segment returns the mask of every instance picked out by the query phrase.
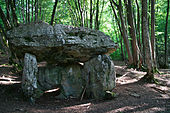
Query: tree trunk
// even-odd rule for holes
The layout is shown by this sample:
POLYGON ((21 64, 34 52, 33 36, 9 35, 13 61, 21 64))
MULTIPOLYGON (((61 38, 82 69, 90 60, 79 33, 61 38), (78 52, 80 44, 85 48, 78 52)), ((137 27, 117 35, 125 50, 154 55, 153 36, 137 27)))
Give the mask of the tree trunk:
MULTIPOLYGON (((118 5, 112 0, 110 0, 110 2, 112 7, 113 13, 114 11, 115 18, 117 18, 115 10, 113 6, 113 4, 118 8, 120 20, 121 20, 121 26, 118 24, 120 31, 124 41, 124 45, 125 44, 128 55, 128 61, 130 62, 128 62, 130 65, 133 64, 133 59, 130 49, 128 38, 127 31, 126 30, 124 21, 122 13, 122 7, 121 0, 119 0, 119 5, 118 5)), ((117 21, 119 20, 117 19, 116 19, 117 21)))
POLYGON ((39 17, 41 21, 42 19, 42 0, 40 0, 39 9, 39 17))
POLYGON ((139 5, 137 0, 136 0, 137 10, 137 26, 138 40, 138 44, 140 49, 141 49, 141 45, 140 36, 140 10, 139 12, 140 8, 139 5))
POLYGON ((133 55, 133 62, 136 67, 137 67, 138 62, 139 58, 138 47, 136 37, 136 31, 134 21, 134 17, 132 11, 131 0, 125 0, 125 3, 127 11, 127 19, 129 27, 127 28, 129 28, 129 32, 132 39, 132 43, 133 55))
POLYGON ((0 5, 0 18, 1 18, 6 30, 12 29, 11 28, 11 26, 8 19, 6 17, 0 5))
POLYGON ((164 56, 165 60, 165 65, 164 63, 165 67, 168 67, 168 46, 166 45, 168 45, 167 41, 168 37, 168 23, 169 9, 169 0, 168 0, 167 13, 166 18, 165 31, 165 36, 164 34, 165 42, 165 58, 164 56))
POLYGON ((143 28, 144 30, 143 25, 143 12, 141 15, 141 23, 142 37, 142 52, 143 60, 142 64, 145 65, 146 60, 145 62, 145 48, 144 37, 143 39, 144 35, 143 32, 144 34, 143 28))
POLYGON ((26 0, 26 23, 28 23, 28 0, 26 0))
MULTIPOLYGON (((4 29, 3 30, 1 23, 0 26, 0 49, 2 49, 2 51, 8 55, 9 54, 9 50, 5 44, 4 43, 3 36, 6 38, 6 35, 4 29)), ((5 39, 5 40, 6 40, 6 39, 5 39)))
POLYGON ((30 23, 30 0, 28 0, 28 23, 30 23))
POLYGON ((121 22, 122 34, 123 36, 121 37, 123 37, 126 48, 128 55, 128 60, 129 62, 128 61, 129 65, 132 65, 133 63, 133 59, 130 49, 128 37, 125 25, 125 21, 123 17, 122 11, 122 7, 121 0, 119 0, 119 7, 118 5, 119 14, 121 22))
POLYGON ((151 0, 151 44, 152 50, 152 54, 154 65, 155 67, 157 63, 156 64, 156 59, 155 46, 156 48, 155 43, 155 0, 151 0))
POLYGON ((6 16, 9 21, 10 21, 10 13, 9 4, 9 0, 5 0, 6 4, 6 16))
POLYGON ((80 0, 78 0, 79 12, 80 12, 81 20, 81 26, 84 27, 84 19, 83 12, 81 7, 81 3, 80 0))
POLYGON ((93 4, 92 0, 90 0, 90 26, 91 30, 93 26, 92 27, 93 21, 93 11, 92 13, 93 9, 93 4))
POLYGON ((38 17, 37 12, 37 8, 38 10, 37 3, 39 1, 35 0, 35 4, 34 2, 35 8, 35 19, 33 20, 37 21, 37 15, 38 17))
POLYGON ((100 23, 102 16, 105 3, 105 0, 103 0, 102 5, 101 12, 99 13, 100 15, 99 20, 99 24, 98 22, 100 28, 100 23))
POLYGON ((17 21, 17 16, 15 12, 15 0, 11 1, 13 0, 10 0, 9 4, 10 3, 12 13, 13 21, 14 26, 18 26, 18 21, 17 23, 18 19, 17 21))
POLYGON ((32 0, 32 8, 31 6, 32 10, 32 16, 31 20, 33 23, 34 19, 34 1, 32 0))
POLYGON ((21 0, 22 8, 22 13, 23 23, 25 23, 25 17, 24 12, 25 14, 24 7, 24 0, 21 0))
POLYGON ((96 7, 96 15, 95 28, 97 30, 99 30, 99 0, 97 0, 96 7))
MULTIPOLYGON (((77 24, 78 22, 81 27, 81 16, 79 16, 80 14, 79 9, 77 4, 77 0, 74 0, 75 6, 76 8, 77 9, 71 12, 75 13, 73 12, 75 11, 76 18, 77 20, 77 24)), ((73 6, 71 10, 74 9, 75 9, 73 6)), ((70 5, 71 7, 71 4, 70 5)))
POLYGON ((51 20, 50 24, 53 25, 54 18, 55 14, 58 1, 59 0, 55 0, 55 3, 53 7, 53 12, 52 13, 51 20))
POLYGON ((153 59, 152 54, 152 52, 150 40, 148 26, 147 10, 147 0, 142 0, 142 16, 143 20, 142 24, 143 28, 142 26, 143 29, 142 32, 145 45, 144 47, 145 49, 145 56, 147 68, 147 73, 144 78, 145 78, 150 81, 151 80, 155 79, 154 78, 153 71, 153 62, 152 57, 153 59))

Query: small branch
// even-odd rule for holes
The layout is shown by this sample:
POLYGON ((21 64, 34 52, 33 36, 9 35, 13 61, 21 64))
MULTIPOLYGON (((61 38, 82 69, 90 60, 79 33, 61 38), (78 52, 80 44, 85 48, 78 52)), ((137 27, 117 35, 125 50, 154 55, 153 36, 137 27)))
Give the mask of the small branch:
POLYGON ((117 7, 119 6, 114 0, 110 1, 117 7))

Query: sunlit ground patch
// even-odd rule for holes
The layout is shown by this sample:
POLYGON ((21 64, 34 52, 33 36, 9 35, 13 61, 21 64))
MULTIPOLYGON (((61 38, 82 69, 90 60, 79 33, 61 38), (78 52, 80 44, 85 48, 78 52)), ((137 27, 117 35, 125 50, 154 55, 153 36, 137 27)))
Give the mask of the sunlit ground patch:
POLYGON ((0 76, 0 84, 4 85, 8 85, 12 84, 21 83, 21 81, 17 80, 19 78, 15 76, 6 76, 2 75, 4 76, 0 76))

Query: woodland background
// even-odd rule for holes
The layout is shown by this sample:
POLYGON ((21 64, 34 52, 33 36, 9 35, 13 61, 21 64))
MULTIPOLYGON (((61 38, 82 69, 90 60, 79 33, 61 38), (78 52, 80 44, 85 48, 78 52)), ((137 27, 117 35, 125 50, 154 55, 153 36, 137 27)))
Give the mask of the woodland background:
POLYGON ((111 37, 112 40, 119 45, 119 47, 116 52, 112 53, 111 56, 113 60, 121 60, 125 61, 128 65, 138 69, 145 69, 151 75, 157 68, 168 68, 170 60, 170 28, 169 7, 169 0, 0 0, 0 30, 1 34, 0 41, 0 47, 3 51, 7 52, 8 48, 7 42, 8 38, 6 35, 7 31, 22 24, 26 24, 31 22, 44 21, 52 25, 55 23, 76 26, 80 27, 85 27, 102 31, 111 37))

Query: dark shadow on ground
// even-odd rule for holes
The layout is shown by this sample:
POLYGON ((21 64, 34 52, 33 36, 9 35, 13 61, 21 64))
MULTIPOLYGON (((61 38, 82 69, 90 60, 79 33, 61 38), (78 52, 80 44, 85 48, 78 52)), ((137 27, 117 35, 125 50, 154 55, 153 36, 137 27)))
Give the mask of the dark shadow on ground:
MULTIPOLYGON (((24 97, 21 88, 21 83, 16 83, 18 82, 16 81, 21 82, 21 74, 23 73, 11 73, 10 68, 1 66, 0 69, 0 113, 76 113, 85 113, 83 112, 92 113, 106 113, 104 112, 113 113, 130 113, 134 112, 139 113, 169 113, 170 111, 170 93, 165 91, 166 92, 161 92, 157 90, 156 91, 153 87, 158 86, 154 84, 149 84, 141 82, 138 81, 138 73, 123 69, 124 71, 123 75, 126 74, 125 76, 121 78, 121 80, 125 80, 124 84, 119 84, 124 82, 120 81, 120 82, 113 91, 117 94, 117 97, 111 100, 88 100, 88 99, 81 101, 78 99, 72 99, 62 100, 56 99, 57 94, 53 93, 50 93, 42 96, 38 99, 36 101, 35 105, 31 105, 24 97), (127 81, 133 80, 131 79, 136 79, 137 81, 129 83, 127 81), (7 82, 9 83, 5 84, 3 84, 7 82)), ((162 88, 163 86, 158 85, 162 88)))

